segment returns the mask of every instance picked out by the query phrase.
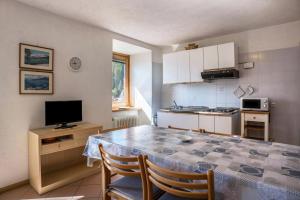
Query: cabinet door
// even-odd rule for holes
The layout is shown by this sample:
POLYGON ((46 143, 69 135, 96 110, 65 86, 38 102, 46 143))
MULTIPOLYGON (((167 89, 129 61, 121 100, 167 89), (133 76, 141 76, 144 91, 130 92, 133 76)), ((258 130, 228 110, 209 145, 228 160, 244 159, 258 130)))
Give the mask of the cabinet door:
POLYGON ((164 54, 163 57, 163 84, 167 84, 174 83, 177 81, 177 68, 176 53, 171 53, 169 54, 164 54))
POLYGON ((236 66, 235 47, 234 43, 232 41, 231 43, 227 43, 218 45, 219 63, 219 68, 231 68, 236 66))
POLYGON ((227 134, 232 134, 232 118, 229 116, 215 116, 215 131, 216 133, 227 134))
POLYGON ((176 53, 177 62, 178 72, 178 78, 177 82, 179 83, 183 83, 190 82, 190 75, 189 58, 189 52, 187 51, 181 51, 176 53))
POLYGON ((202 82, 203 80, 201 76, 201 72, 203 72, 203 48, 197 48, 199 49, 190 50, 190 72, 191 82, 202 82))
POLYGON ((204 70, 218 69, 219 68, 218 61, 218 46, 216 45, 214 46, 205 47, 203 48, 204 52, 204 70))
POLYGON ((175 120, 174 115, 173 113, 163 112, 157 112, 157 123, 158 127, 168 128, 168 126, 170 126, 172 124, 176 123, 175 120))
POLYGON ((157 122, 159 127, 169 128, 168 127, 168 126, 177 127, 175 128, 194 129, 198 129, 198 115, 194 114, 184 114, 168 112, 158 112, 157 115, 157 122))
POLYGON ((174 123, 171 124, 172 127, 188 129, 198 129, 198 114, 185 114, 173 113, 175 119, 174 123))
POLYGON ((203 129, 208 132, 215 132, 215 120, 214 116, 210 115, 199 115, 199 129, 203 129))

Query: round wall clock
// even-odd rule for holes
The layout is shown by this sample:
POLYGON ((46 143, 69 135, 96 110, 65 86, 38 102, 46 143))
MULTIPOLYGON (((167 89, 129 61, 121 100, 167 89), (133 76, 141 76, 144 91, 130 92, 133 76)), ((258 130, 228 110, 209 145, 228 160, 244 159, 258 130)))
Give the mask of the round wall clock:
POLYGON ((81 66, 81 62, 80 58, 76 57, 72 57, 70 60, 69 64, 72 71, 76 71, 76 72, 80 70, 81 66))

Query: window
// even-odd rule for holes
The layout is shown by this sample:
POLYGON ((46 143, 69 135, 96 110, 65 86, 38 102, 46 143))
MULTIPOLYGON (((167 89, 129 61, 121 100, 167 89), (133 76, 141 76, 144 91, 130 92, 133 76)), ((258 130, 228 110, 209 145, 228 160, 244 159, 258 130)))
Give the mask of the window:
POLYGON ((128 106, 130 105, 129 96, 129 68, 130 70, 129 63, 129 56, 127 55, 117 53, 113 53, 112 68, 112 104, 113 108, 123 106, 128 106))

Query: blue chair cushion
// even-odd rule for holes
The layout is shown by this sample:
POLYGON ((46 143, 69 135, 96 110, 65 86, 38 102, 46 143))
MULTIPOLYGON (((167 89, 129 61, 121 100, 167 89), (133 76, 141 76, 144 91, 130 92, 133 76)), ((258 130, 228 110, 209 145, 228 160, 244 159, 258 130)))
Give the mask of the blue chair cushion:
MULTIPOLYGON (((137 200, 142 200, 143 198, 142 182, 140 177, 134 176, 126 176, 117 180, 110 184, 110 189, 113 189, 132 199, 137 200)), ((159 189, 157 187, 153 186, 153 199, 157 199, 163 192, 159 189)))

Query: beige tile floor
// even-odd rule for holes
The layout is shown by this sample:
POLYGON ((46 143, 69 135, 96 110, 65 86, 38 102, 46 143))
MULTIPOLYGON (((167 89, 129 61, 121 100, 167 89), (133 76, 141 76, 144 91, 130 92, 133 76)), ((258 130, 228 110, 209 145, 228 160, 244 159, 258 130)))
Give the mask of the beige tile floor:
MULTIPOLYGON (((28 184, 1 194, 0 195, 0 200, 101 200, 101 187, 100 189, 101 174, 99 173, 83 179, 70 184, 49 192, 43 195, 40 195, 28 184)), ((117 176, 113 179, 118 178, 117 176)))

